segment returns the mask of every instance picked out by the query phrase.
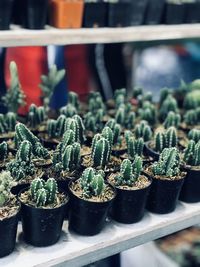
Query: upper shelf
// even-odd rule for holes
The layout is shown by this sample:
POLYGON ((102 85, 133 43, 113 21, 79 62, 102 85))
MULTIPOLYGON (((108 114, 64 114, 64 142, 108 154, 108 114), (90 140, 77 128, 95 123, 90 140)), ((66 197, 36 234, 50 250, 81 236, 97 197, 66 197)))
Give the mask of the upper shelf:
POLYGON ((121 28, 112 28, 84 29, 86 28, 78 29, 58 29, 47 26, 45 30, 34 30, 22 29, 16 26, 12 26, 12 30, 6 31, 0 31, 0 46, 3 47, 26 46, 43 46, 52 44, 53 45, 81 44, 98 43, 105 43, 128 42, 166 40, 173 40, 196 39, 200 38, 200 24, 184 24, 182 25, 172 25, 140 26, 121 28))

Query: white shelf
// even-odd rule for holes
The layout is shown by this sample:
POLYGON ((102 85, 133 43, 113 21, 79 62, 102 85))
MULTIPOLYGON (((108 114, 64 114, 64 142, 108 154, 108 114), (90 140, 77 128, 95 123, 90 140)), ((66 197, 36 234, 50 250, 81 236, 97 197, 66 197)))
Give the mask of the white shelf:
POLYGON ((99 43, 109 43, 122 42, 143 41, 168 40, 173 40, 196 39, 200 38, 200 24, 185 24, 183 25, 172 25, 140 26, 121 28, 110 28, 88 29, 56 29, 52 27, 47 26, 45 30, 34 30, 22 29, 16 26, 12 26, 12 30, 6 31, 0 31, 0 47, 27 46, 31 46, 58 45, 76 44, 99 43))
POLYGON ((20 267, 24 266, 29 267, 47 267, 51 266, 74 267, 82 266, 117 253, 142 244, 199 223, 200 221, 200 207, 199 203, 195 204, 187 204, 179 203, 179 204, 175 212, 165 215, 158 215, 147 213, 143 220, 136 224, 128 225, 112 222, 108 222, 106 228, 98 235, 91 237, 83 237, 67 232, 67 222, 64 224, 62 237, 56 245, 44 248, 35 248, 26 244, 22 241, 21 230, 21 224, 19 227, 19 231, 17 245, 15 251, 10 256, 0 259, 0 266, 5 267, 20 267))

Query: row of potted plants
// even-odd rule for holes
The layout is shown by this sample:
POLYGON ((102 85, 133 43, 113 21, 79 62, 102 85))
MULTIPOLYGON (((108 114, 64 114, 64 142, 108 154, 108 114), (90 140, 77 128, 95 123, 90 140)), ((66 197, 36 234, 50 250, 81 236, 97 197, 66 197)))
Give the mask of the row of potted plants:
POLYGON ((5 30, 9 29, 11 21, 26 28, 33 29, 43 29, 47 23, 58 28, 72 28, 91 27, 114 27, 147 24, 157 24, 164 23, 169 24, 192 23, 200 22, 199 9, 200 11, 200 5, 198 1, 194 0, 154 0, 126 1, 110 0, 106 1, 100 0, 77 0, 73 1, 69 0, 2 0, 0 6, 0 29, 5 30))

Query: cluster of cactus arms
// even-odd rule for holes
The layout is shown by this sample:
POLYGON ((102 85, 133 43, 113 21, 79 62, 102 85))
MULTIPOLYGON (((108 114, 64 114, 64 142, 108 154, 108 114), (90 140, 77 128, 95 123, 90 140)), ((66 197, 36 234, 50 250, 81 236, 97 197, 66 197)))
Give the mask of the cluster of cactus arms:
POLYGON ((123 161, 120 168, 120 174, 115 176, 115 181, 116 185, 121 186, 133 186, 140 176, 143 169, 142 160, 139 156, 136 156, 134 161, 133 163, 128 159, 123 160, 123 161))
POLYGON ((47 131, 48 135, 50 138, 54 138, 58 137, 59 138, 63 136, 63 135, 66 130, 66 126, 67 118, 66 119, 65 115, 61 115, 56 119, 58 120, 50 119, 47 121, 47 131))
POLYGON ((200 130, 199 129, 195 129, 195 128, 191 130, 190 131, 188 134, 188 139, 191 140, 195 141, 196 144, 199 140, 200 142, 200 130))
POLYGON ((111 147, 109 141, 100 134, 96 134, 93 138, 92 143, 92 154, 93 166, 96 167, 104 168, 109 161, 110 159, 111 151, 111 147))
POLYGON ((159 115, 161 121, 164 121, 170 111, 172 111, 176 113, 180 112, 178 110, 178 105, 176 100, 170 93, 165 100, 163 102, 160 108, 159 115))
POLYGON ((68 119, 68 117, 70 118, 74 116, 76 113, 77 115, 77 110, 75 106, 69 103, 70 104, 68 104, 60 109, 60 114, 62 114, 66 116, 68 119))
POLYGON ((121 141, 121 134, 122 130, 120 124, 117 123, 115 119, 110 119, 106 124, 105 126, 110 128, 112 130, 113 134, 113 145, 119 144, 121 141))
POLYGON ((7 157, 8 153, 8 145, 4 140, 0 145, 0 161, 4 161, 7 157))
POLYGON ((120 105, 124 104, 126 100, 126 89, 124 88, 120 89, 115 90, 114 95, 115 106, 116 108, 120 107, 120 105))
POLYGON ((0 174, 0 208, 4 207, 9 201, 11 197, 11 189, 14 183, 13 179, 9 171, 2 171, 0 174))
POLYGON ((17 152, 16 158, 7 164, 7 170, 10 171, 13 178, 18 181, 18 180, 22 180, 26 178, 27 176, 31 176, 35 174, 35 167, 32 161, 32 152, 33 152, 31 143, 30 142, 25 140, 21 143, 19 148, 17 152))
POLYGON ((8 132, 13 132, 15 131, 15 127, 17 119, 16 117, 16 113, 12 112, 8 112, 5 116, 5 120, 6 128, 8 132))
POLYGON ((99 109, 95 111, 95 113, 90 112, 90 111, 86 113, 85 118, 84 116, 84 121, 85 129, 88 131, 92 131, 90 132, 96 133, 97 131, 101 131, 101 130, 103 126, 102 122, 105 112, 103 109, 99 109))
POLYGON ((141 137, 142 139, 143 137, 144 142, 149 141, 151 139, 152 135, 152 131, 150 127, 146 121, 141 121, 140 123, 136 125, 135 130, 135 135, 137 139, 141 137))
POLYGON ((163 124, 165 128, 166 129, 167 129, 172 126, 176 128, 178 128, 181 122, 181 118, 180 114, 177 114, 172 111, 170 111, 167 115, 167 116, 163 124))
POLYGON ((191 140, 190 140, 187 147, 184 152, 184 158, 183 156, 184 161, 187 165, 194 166, 200 166, 200 142, 199 140, 196 144, 195 141, 191 140))
POLYGON ((45 110, 48 110, 50 101, 56 87, 61 81, 64 78, 65 74, 65 70, 57 70, 57 66, 55 65, 53 65, 50 69, 48 74, 46 75, 41 75, 41 84, 39 85, 42 91, 45 110))
POLYGON ((184 121, 187 125, 191 126, 200 124, 200 107, 198 108, 189 110, 185 113, 184 117, 184 121))
POLYGON ((143 154, 144 142, 143 138, 135 139, 134 137, 131 137, 127 138, 127 151, 128 157, 130 160, 134 160, 136 156, 140 156, 140 158, 143 154))
POLYGON ((83 196, 86 198, 90 198, 94 196, 100 196, 103 192, 105 188, 104 176, 105 176, 104 172, 102 171, 96 171, 94 168, 90 167, 85 169, 80 179, 81 189, 82 187, 83 192, 83 196))
POLYGON ((165 148, 160 155, 159 160, 159 161, 154 163, 152 167, 152 171, 154 175, 158 176, 173 177, 178 176, 180 173, 180 157, 177 148, 171 147, 173 148, 165 148))
POLYGON ((15 128, 15 141, 16 147, 20 147, 19 146, 23 141, 27 141, 26 140, 30 142, 32 146, 33 154, 35 157, 42 158, 46 159, 49 158, 49 153, 47 149, 43 147, 39 140, 24 124, 20 123, 18 123, 15 128))
POLYGON ((162 152, 164 148, 167 148, 176 147, 178 142, 177 132, 175 127, 170 127, 169 129, 164 132, 158 132, 155 136, 155 150, 160 153, 161 152, 162 152))
POLYGON ((172 90, 168 88, 162 88, 160 92, 160 100, 159 101, 160 105, 165 101, 168 96, 172 94, 172 90))
POLYGON ((82 119, 79 115, 75 115, 71 118, 67 118, 66 122, 66 126, 65 130, 73 130, 73 131, 75 135, 75 141, 80 143, 82 144, 85 140, 85 127, 83 123, 82 119))
POLYGON ((194 109, 200 107, 200 90, 194 90, 190 92, 185 96, 184 103, 184 105, 183 103, 185 109, 187 110, 194 109))
POLYGON ((138 106, 141 107, 142 107, 144 102, 149 101, 147 102, 152 102, 152 98, 153 98, 152 92, 147 92, 143 93, 143 95, 139 95, 137 99, 138 103, 138 106))
POLYGON ((45 120, 46 116, 44 107, 40 106, 42 107, 38 107, 34 104, 31 104, 29 110, 27 119, 28 123, 28 124, 31 128, 35 128, 39 125, 45 120))
POLYGON ((127 129, 133 129, 135 125, 135 119, 136 117, 135 112, 131 111, 131 104, 129 103, 125 104, 127 105, 121 104, 119 107, 116 113, 115 118, 116 122, 127 129))
POLYGON ((25 96, 24 92, 23 92, 20 84, 17 66, 15 62, 13 60, 10 64, 10 70, 11 82, 10 87, 7 91, 7 93, 2 98, 3 101, 8 109, 8 111, 12 112, 17 113, 19 107, 25 106, 26 102, 25 101, 25 96))
POLYGON ((113 132, 111 128, 107 126, 106 125, 103 129, 101 134, 103 138, 104 137, 107 141, 108 140, 110 146, 112 149, 113 143, 113 136, 114 138, 113 132))
POLYGON ((68 104, 74 105, 73 106, 77 109, 75 110, 79 110, 80 103, 79 102, 78 94, 72 91, 71 90, 68 94, 68 104))
POLYGON ((56 180, 54 178, 50 178, 45 182, 43 179, 37 178, 31 182, 30 188, 31 196, 32 201, 36 204, 37 207, 45 207, 46 205, 53 204, 56 202, 57 192, 58 194, 58 188, 56 180))
POLYGON ((89 93, 89 97, 88 104, 89 111, 90 111, 94 114, 95 114, 97 110, 101 109, 105 110, 105 105, 102 98, 101 94, 98 92, 93 91, 89 93))
POLYGON ((154 105, 150 102, 149 101, 145 101, 142 105, 142 109, 141 107, 138 112, 141 119, 141 120, 145 120, 146 121, 150 124, 152 125, 156 123, 156 109, 154 105))

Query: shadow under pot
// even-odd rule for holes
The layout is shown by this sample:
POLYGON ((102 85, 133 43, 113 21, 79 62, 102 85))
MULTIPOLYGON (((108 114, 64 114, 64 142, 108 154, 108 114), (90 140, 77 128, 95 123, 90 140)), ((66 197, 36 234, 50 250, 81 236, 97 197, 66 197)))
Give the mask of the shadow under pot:
POLYGON ((154 161, 158 161, 159 159, 160 153, 159 153, 153 149, 153 145, 152 141, 149 141, 145 143, 144 148, 144 154, 149 157, 153 159, 154 161))
POLYGON ((0 30, 9 30, 10 28, 12 13, 13 8, 13 4, 14 0, 1 0, 0 3, 0 30))
POLYGON ((102 230, 105 225, 106 218, 108 214, 109 209, 116 195, 116 191, 115 190, 111 185, 107 184, 105 185, 109 186, 111 191, 112 191, 113 195, 111 199, 104 202, 96 202, 79 197, 73 192, 72 187, 73 181, 69 183, 70 200, 69 221, 69 230, 71 230, 81 235, 88 236, 92 236, 97 234, 102 230))
POLYGON ((180 200, 187 203, 193 203, 200 202, 200 167, 195 168, 193 167, 188 166, 183 169, 187 172, 184 182, 183 187, 182 187, 179 199, 180 200))
POLYGON ((152 174, 151 179, 152 177, 152 183, 150 191, 147 202, 147 209, 151 212, 159 214, 166 214, 174 211, 176 207, 180 193, 184 180, 184 175, 181 176, 176 179, 166 179, 159 177, 154 177, 152 174))
POLYGON ((108 26, 111 27, 125 27, 130 26, 130 21, 132 9, 131 11, 131 3, 129 2, 117 2, 115 3, 109 3, 108 12, 108 26))
POLYGON ((138 1, 131 1, 131 8, 130 21, 130 25, 134 26, 135 25, 142 25, 144 22, 144 16, 146 11, 147 5, 147 0, 140 0, 138 1))
POLYGON ((108 5, 108 3, 102 2, 101 2, 87 2, 85 3, 84 12, 84 27, 88 28, 92 28, 103 27, 107 26, 108 5))
POLYGON ((166 3, 165 9, 164 22, 164 23, 169 24, 180 24, 184 23, 185 17, 185 5, 181 3, 166 3))
POLYGON ((68 202, 67 195, 64 202, 60 206, 53 208, 43 208, 32 206, 28 204, 23 202, 20 198, 21 195, 26 192, 30 188, 26 188, 19 193, 18 197, 21 203, 21 209, 22 225, 24 240, 28 243, 34 246, 38 247, 42 247, 49 246, 55 244, 59 240, 61 233, 63 223, 66 211, 66 206, 68 202))
POLYGON ((185 3, 185 7, 186 13, 185 22, 188 23, 196 23, 200 22, 200 2, 194 2, 192 3, 185 3))
POLYGON ((23 23, 23 27, 30 29, 44 29, 45 26, 47 22, 48 6, 48 0, 24 0, 24 4, 23 23))
POLYGON ((147 183, 146 187, 142 188, 137 188, 133 189, 129 188, 115 187, 117 192, 116 198, 113 202, 111 210, 111 218, 118 222, 128 224, 135 223, 139 221, 143 218, 147 199, 150 188, 151 183, 151 179, 147 177, 147 183))
POLYGON ((149 0, 146 11, 145 16, 145 24, 149 25, 153 25, 160 24, 162 19, 163 11, 164 11, 165 1, 163 0, 149 0))

